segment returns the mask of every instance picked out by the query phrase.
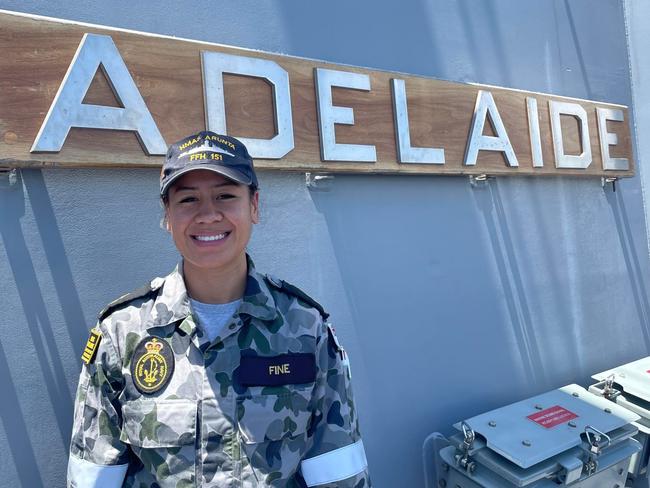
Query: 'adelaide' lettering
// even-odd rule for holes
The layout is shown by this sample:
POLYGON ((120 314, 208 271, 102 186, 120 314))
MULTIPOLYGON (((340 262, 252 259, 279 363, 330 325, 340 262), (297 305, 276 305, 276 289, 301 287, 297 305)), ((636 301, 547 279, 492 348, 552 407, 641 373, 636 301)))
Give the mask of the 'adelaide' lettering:
POLYGON ((608 120, 619 122, 624 122, 624 115, 622 110, 598 107, 596 109, 601 151, 601 155, 603 163, 603 170, 629 170, 629 162, 627 158, 614 158, 610 156, 609 147, 618 144, 618 136, 614 133, 608 132, 607 125, 608 120))
POLYGON ((549 105, 555 160, 557 168, 577 168, 584 169, 588 168, 592 161, 592 157, 587 114, 584 108, 580 105, 576 103, 566 102, 561 102, 550 100, 549 105), (561 114, 573 116, 578 119, 580 126, 580 135, 582 151, 580 155, 571 155, 565 153, 563 135, 561 123, 561 114))
POLYGON ((32 146, 31 152, 59 152, 62 148, 71 127, 102 129, 124 130, 135 132, 140 143, 148 155, 165 155, 167 146, 113 41, 110 36, 86 33, 83 37, 64 79, 32 146), (96 73, 100 66, 109 81, 115 95, 124 108, 94 105, 82 103, 96 73))
POLYGON ((531 152, 533 167, 543 167, 543 157, 541 140, 539 120, 537 100, 531 96, 526 98, 529 133, 531 148, 531 152))
POLYGON ((391 79, 391 85, 393 96, 393 112, 398 155, 398 159, 400 163, 444 164, 445 160, 444 149, 440 148, 412 147, 411 144, 405 84, 404 80, 400 79, 391 79))
POLYGON ((273 61, 216 52, 202 51, 202 63, 207 130, 227 134, 223 77, 224 72, 265 79, 273 88, 276 135, 270 139, 261 139, 238 137, 246 146, 251 156, 255 158, 280 159, 289 153, 294 147, 293 127, 288 73, 273 61))
POLYGON ((477 96, 471 127, 464 160, 464 165, 476 165, 479 150, 486 150, 503 152, 509 166, 514 167, 518 167, 518 162, 504 125, 495 103, 493 96, 489 91, 479 90, 477 96), (489 115, 496 136, 483 135, 483 131, 486 119, 489 115))
MULTIPOLYGON (((259 53, 252 57, 221 52, 201 51, 203 89, 207 130, 227 134, 223 77, 227 73, 262 79, 272 86, 275 135, 269 139, 241 138, 254 158, 284 160, 277 164, 266 161, 263 166, 279 169, 316 168, 328 171, 360 171, 390 173, 463 174, 516 174, 557 173, 590 174, 632 171, 633 167, 629 147, 629 133, 621 123, 626 121, 625 107, 564 99, 554 100, 542 95, 549 102, 538 105, 539 96, 525 96, 501 90, 498 95, 505 105, 502 119, 490 87, 452 87, 433 80, 413 80, 405 76, 390 77, 389 94, 381 76, 359 70, 326 69, 303 60, 300 69, 287 62, 286 67, 298 76, 295 88, 300 98, 293 108, 299 110, 301 144, 294 156, 285 157, 294 149, 294 133, 289 74, 280 64, 282 60, 263 59, 259 53), (360 141, 359 136, 349 137, 347 143, 336 142, 337 125, 355 125, 355 110, 350 106, 334 105, 333 92, 341 89, 364 92, 359 109, 374 115, 370 123, 377 124, 377 130, 354 131, 374 140, 360 141), (434 120, 428 121, 418 114, 414 141, 430 141, 421 147, 413 146, 407 101, 407 84, 415 90, 414 103, 421 99, 434 120), (477 168, 479 151, 497 151, 504 155, 506 169, 493 162, 477 168), (597 128, 602 168, 593 168, 589 125, 597 128), (578 130, 562 134, 562 115, 576 118, 578 130), (567 154, 565 148, 575 139, 580 143, 580 154, 567 154), (311 124, 311 102, 307 103, 314 94, 316 98, 316 125, 311 124), (475 97, 473 113, 466 109, 462 97, 475 97), (312 75, 314 93, 306 93, 305 77, 312 75), (386 103, 385 96, 392 96, 392 127, 386 103), (484 135, 484 128, 488 118, 495 135, 484 135), (315 136, 320 138, 320 163, 316 151, 315 136), (552 151, 556 168, 548 168, 548 161, 552 151), (442 127, 438 116, 449 119, 449 125, 442 127), (445 93, 426 94, 426 90, 441 90, 445 93), (318 127, 318 135, 305 133, 318 127), (369 95, 373 83, 378 93, 369 95), (429 107, 432 99, 441 105, 429 107), (509 137, 504 120, 511 132, 509 137)), ((166 154, 166 144, 111 36, 86 33, 83 37, 31 148, 31 152, 60 152, 72 127, 134 131, 146 155, 166 154), (104 106, 82 103, 98 69, 102 69, 121 107, 104 106)), ((195 137, 179 147, 193 161, 224 158, 221 154, 207 152, 195 137)), ((212 136, 215 140, 235 150, 231 141, 220 136, 212 136)), ((91 152, 91 148, 72 147, 73 159, 79 157, 74 151, 91 152)), ((149 99, 173 104, 173 99, 153 96, 149 99)), ((124 154, 116 154, 116 162, 124 164, 124 154)), ((145 81, 146 97, 152 91, 145 81)), ((178 127, 176 121, 167 127, 178 127)), ((35 158, 47 162, 48 157, 35 158)), ((146 76, 145 70, 136 74, 146 76)))
POLYGON ((335 124, 354 125, 354 119, 353 108, 333 106, 332 93, 332 86, 365 91, 370 91, 370 79, 368 75, 320 68, 315 68, 315 79, 317 98, 318 117, 320 127, 321 149, 321 158, 325 161, 345 161, 376 162, 376 148, 372 145, 346 144, 336 143, 335 134, 335 124))

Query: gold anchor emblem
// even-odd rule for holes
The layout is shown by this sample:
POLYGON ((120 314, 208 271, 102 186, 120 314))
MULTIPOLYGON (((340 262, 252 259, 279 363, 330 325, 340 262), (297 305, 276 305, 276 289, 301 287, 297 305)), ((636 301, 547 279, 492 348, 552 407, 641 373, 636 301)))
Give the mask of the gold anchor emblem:
POLYGON ((157 373, 158 369, 157 366, 152 358, 149 359, 150 363, 150 368, 149 370, 145 369, 144 372, 144 382, 150 385, 154 384, 157 380, 157 373))

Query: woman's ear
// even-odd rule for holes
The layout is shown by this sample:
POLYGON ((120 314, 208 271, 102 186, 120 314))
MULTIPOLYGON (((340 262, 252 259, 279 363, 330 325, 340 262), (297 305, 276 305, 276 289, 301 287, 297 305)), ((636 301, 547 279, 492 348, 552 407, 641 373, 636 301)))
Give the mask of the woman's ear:
POLYGON ((255 191, 255 192, 251 197, 251 219, 254 224, 258 224, 259 222, 259 191, 255 191))
POLYGON ((168 205, 167 201, 163 201, 162 204, 163 211, 163 215, 160 223, 160 227, 170 233, 171 233, 168 215, 168 205))

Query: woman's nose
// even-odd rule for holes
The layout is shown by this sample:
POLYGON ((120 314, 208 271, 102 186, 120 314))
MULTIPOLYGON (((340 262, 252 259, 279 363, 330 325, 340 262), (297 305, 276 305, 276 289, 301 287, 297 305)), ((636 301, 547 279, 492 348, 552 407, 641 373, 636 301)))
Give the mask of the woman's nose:
POLYGON ((223 214, 216 205, 211 200, 201 205, 197 218, 197 222, 205 223, 214 222, 218 222, 223 220, 223 214))

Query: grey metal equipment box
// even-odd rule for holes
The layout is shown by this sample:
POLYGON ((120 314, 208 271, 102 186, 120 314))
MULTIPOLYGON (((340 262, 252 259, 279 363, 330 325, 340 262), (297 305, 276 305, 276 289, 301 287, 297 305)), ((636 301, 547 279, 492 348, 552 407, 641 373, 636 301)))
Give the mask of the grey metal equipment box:
POLYGON ((641 487, 646 487, 650 486, 648 474, 648 463, 650 452, 650 356, 600 373, 591 376, 599 382, 589 387, 589 391, 605 398, 639 415, 640 419, 634 423, 639 432, 635 437, 642 446, 642 450, 633 457, 629 469, 629 478, 628 486, 641 487))
POLYGON ((576 385, 570 385, 474 417, 453 425, 458 432, 447 439, 437 432, 429 436, 424 445, 426 488, 508 488, 512 487, 551 488, 566 486, 585 488, 624 488, 631 457, 641 450, 641 446, 633 437, 638 431, 633 424, 639 416, 576 385))

